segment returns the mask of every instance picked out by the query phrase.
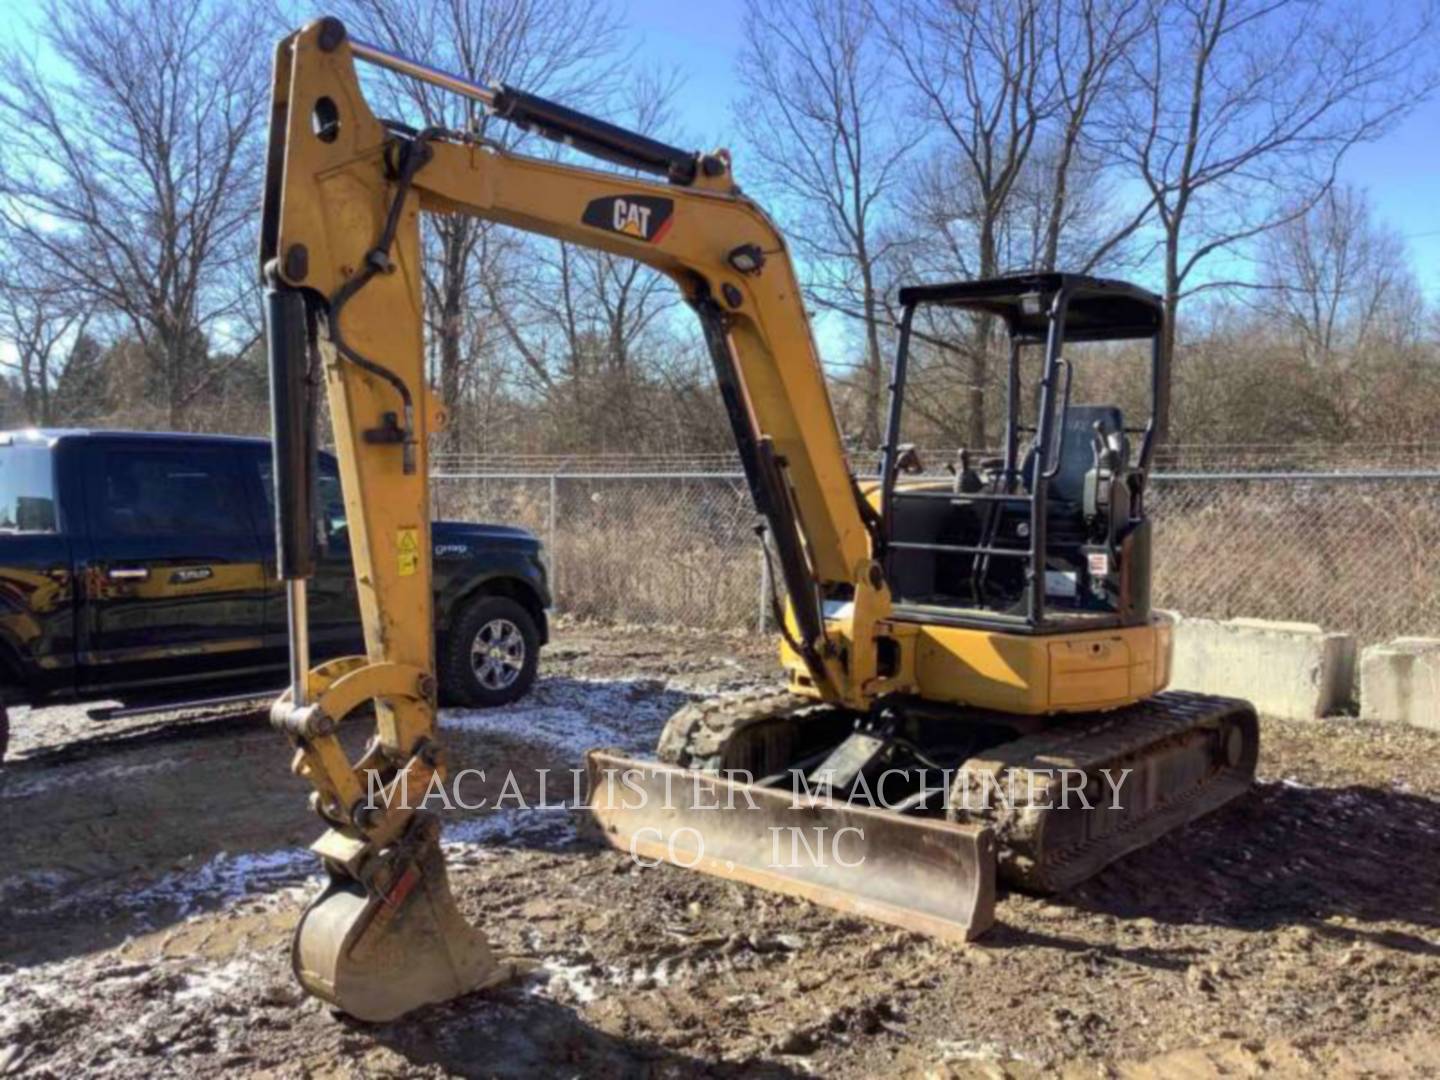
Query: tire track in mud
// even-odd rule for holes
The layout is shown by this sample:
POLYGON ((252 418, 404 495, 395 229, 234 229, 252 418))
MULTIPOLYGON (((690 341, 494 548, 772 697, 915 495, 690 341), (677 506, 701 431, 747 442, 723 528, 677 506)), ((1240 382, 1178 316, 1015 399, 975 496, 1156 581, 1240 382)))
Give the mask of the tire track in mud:
MULTIPOLYGON (((48 741, 28 749, 12 750, 0 768, 0 779, 9 772, 79 763, 107 755, 190 740, 229 737, 236 734, 265 728, 268 723, 268 706, 259 702, 217 710, 190 710, 164 715, 157 719, 117 721, 92 720, 75 706, 35 709, 12 723, 15 728, 47 725, 53 716, 63 718, 48 741)), ((34 742, 34 735, 29 735, 24 742, 34 742)))

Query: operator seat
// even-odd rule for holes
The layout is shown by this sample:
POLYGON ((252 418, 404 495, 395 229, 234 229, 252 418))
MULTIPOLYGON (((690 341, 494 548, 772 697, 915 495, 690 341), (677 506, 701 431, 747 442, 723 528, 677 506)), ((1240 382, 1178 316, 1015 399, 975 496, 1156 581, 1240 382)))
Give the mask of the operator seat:
MULTIPOLYGON (((1069 561, 1080 561, 1079 548, 1086 543, 1092 533, 1092 520, 1110 500, 1100 488, 1114 477, 1100 477, 1095 445, 1097 431, 1108 440, 1117 435, 1120 449, 1119 472, 1128 464, 1128 444, 1125 438, 1123 414, 1116 405, 1072 405, 1066 411, 1060 439, 1058 469, 1048 482, 1046 504, 1048 546, 1052 552, 1063 555, 1069 561)), ((1033 494, 1037 452, 1032 444, 1025 460, 1022 473, 1027 492, 1033 494)))

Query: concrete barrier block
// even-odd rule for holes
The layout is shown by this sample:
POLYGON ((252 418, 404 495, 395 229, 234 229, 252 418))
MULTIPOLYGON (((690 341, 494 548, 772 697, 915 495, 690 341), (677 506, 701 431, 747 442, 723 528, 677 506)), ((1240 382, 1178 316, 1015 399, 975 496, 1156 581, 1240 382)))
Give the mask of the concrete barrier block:
POLYGON ((1325 631, 1317 625, 1242 618, 1221 620, 1177 616, 1171 688, 1243 698, 1252 702, 1261 714, 1290 719, 1315 719, 1340 712, 1349 704, 1354 684, 1356 647, 1352 635, 1325 631))
POLYGON ((1440 638, 1399 638, 1387 644, 1368 647, 1363 652, 1360 665, 1360 701, 1362 718, 1384 722, 1399 722, 1440 732, 1440 638))

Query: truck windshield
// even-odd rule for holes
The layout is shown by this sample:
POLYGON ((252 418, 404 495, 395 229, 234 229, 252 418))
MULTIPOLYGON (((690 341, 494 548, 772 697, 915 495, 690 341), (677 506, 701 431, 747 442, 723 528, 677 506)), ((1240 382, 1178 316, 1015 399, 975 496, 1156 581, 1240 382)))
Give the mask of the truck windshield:
POLYGON ((50 533, 57 531, 52 456, 48 445, 0 445, 0 532, 50 533))

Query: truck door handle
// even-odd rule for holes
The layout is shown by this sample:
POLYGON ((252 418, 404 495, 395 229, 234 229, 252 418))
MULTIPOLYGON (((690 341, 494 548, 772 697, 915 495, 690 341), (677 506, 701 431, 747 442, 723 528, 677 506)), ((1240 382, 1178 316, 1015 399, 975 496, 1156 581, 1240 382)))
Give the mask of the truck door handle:
POLYGON ((107 572, 107 578, 112 581, 139 581, 148 579, 150 575, 149 569, 144 567, 112 567, 107 572))

